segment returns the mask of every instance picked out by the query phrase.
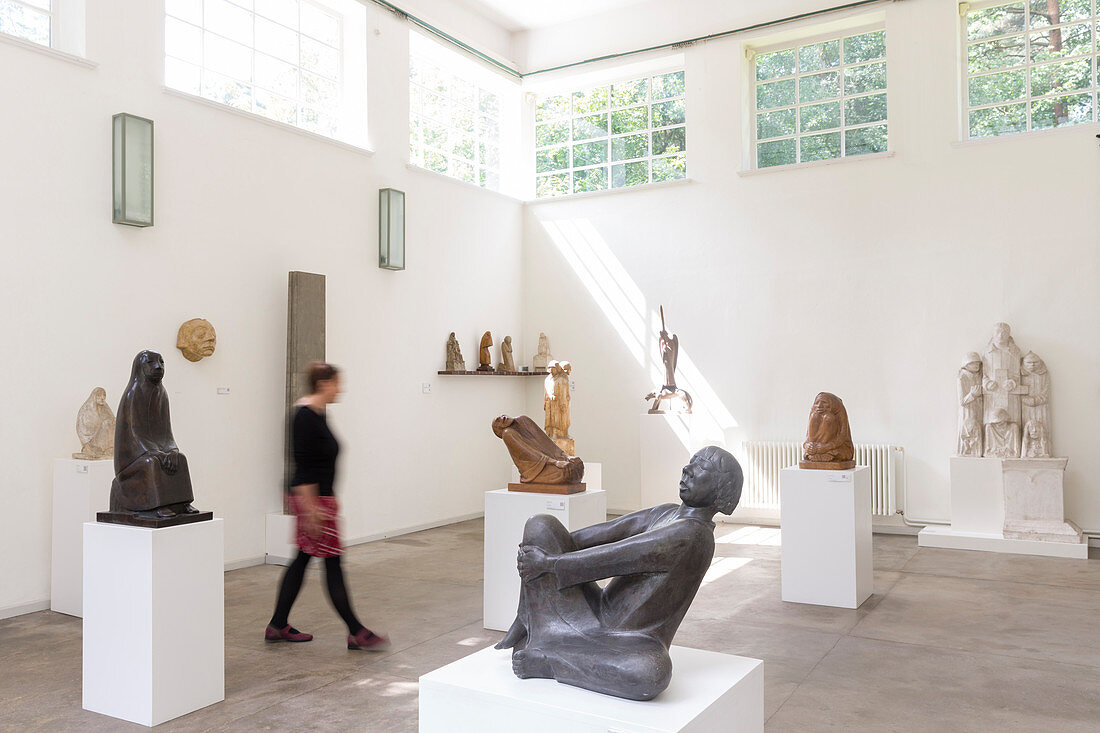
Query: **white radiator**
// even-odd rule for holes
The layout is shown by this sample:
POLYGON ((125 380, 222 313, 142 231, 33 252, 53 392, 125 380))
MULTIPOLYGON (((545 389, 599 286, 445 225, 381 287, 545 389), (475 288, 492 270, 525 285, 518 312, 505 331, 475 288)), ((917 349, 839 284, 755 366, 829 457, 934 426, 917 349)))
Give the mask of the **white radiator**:
MULTIPOLYGON (((745 476, 745 482, 739 506, 778 510, 780 505, 779 478, 781 469, 797 465, 801 457, 801 442, 785 441, 748 441, 742 443, 742 464, 745 476)), ((855 459, 858 466, 867 466, 871 472, 872 513, 881 516, 892 516, 897 510, 897 468, 904 455, 902 447, 881 444, 855 444, 855 459)))

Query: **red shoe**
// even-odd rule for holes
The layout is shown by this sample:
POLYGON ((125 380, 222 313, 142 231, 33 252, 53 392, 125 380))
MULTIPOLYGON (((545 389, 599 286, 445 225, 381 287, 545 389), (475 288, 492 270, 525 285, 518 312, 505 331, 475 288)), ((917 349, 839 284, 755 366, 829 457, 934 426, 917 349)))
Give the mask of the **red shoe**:
POLYGON ((349 635, 347 638, 347 648, 350 650, 363 650, 378 651, 387 649, 391 646, 389 638, 386 636, 376 634, 368 629, 362 628, 355 636, 349 635))
POLYGON ((313 635, 301 632, 288 625, 282 629, 279 629, 274 626, 269 624, 266 628, 265 633, 265 641, 270 642, 288 641, 289 642, 307 642, 313 640, 313 635))

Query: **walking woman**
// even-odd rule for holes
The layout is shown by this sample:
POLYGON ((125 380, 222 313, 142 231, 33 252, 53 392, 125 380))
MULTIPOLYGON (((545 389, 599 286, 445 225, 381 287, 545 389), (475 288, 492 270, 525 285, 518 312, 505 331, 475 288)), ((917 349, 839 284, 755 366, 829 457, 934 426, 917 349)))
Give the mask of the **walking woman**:
POLYGON ((326 422, 326 407, 337 400, 341 390, 338 370, 330 364, 316 362, 310 365, 308 376, 311 394, 296 403, 292 424, 292 447, 294 470, 291 482, 290 506, 297 519, 297 541, 300 552, 283 574, 274 614, 265 632, 266 641, 308 642, 314 637, 290 626, 288 616, 301 587, 311 557, 324 558, 327 591, 331 602, 348 627, 347 648, 355 650, 376 650, 388 647, 389 641, 385 636, 376 634, 362 625, 353 612, 345 584, 341 563, 342 544, 337 529, 338 504, 333 492, 338 443, 326 422))

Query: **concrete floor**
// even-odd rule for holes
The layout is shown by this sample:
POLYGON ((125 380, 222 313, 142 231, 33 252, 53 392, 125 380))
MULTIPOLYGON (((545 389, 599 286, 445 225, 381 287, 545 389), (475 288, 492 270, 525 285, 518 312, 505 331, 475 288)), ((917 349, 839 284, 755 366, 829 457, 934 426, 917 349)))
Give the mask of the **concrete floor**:
MULTIPOLYGON (((780 599, 780 554, 778 530, 719 525, 715 562, 676 638, 675 643, 764 659, 767 731, 999 731, 1100 731, 1100 557, 1082 561, 917 548, 915 536, 875 535, 875 594, 857 611, 783 603, 780 599)), ((481 629, 483 525, 477 520, 350 548, 347 557, 348 584, 364 624, 390 632, 395 646, 387 653, 346 651, 342 625, 325 600, 318 569, 312 567, 290 622, 317 636, 312 643, 266 645, 262 639, 281 569, 263 565, 226 574, 226 701, 157 727, 164 731, 252 730, 411 731, 417 730, 417 676, 497 641, 501 634, 481 629)), ((81 620, 48 611, 0 621, 0 731, 127 731, 145 728, 81 710, 81 620)))

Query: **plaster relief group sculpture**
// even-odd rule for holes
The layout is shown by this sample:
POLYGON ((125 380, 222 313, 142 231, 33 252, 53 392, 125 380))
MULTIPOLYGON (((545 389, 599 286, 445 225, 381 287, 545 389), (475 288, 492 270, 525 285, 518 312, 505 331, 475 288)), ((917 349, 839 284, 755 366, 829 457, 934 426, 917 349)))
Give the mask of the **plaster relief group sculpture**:
POLYGON ((996 323, 991 338, 984 352, 967 354, 957 375, 957 393, 959 405, 957 455, 963 457, 1028 458, 1046 458, 1052 456, 1049 404, 1050 378, 1045 363, 1033 351, 1023 355, 1013 339, 1008 324, 996 323))
POLYGON ((686 391, 677 387, 675 380, 675 374, 678 357, 679 343, 678 338, 675 334, 670 337, 665 327, 665 320, 662 305, 660 311, 662 327, 659 336, 659 348, 665 372, 665 383, 659 388, 648 394, 644 399, 653 401, 649 410, 649 414, 660 414, 675 412, 689 414, 692 410, 692 398, 686 391), (661 408, 661 402, 669 401, 673 407, 667 410, 661 408))
POLYGON ((138 353, 133 362, 130 380, 120 402, 115 425, 114 454, 115 477, 111 487, 109 511, 97 513, 97 521, 157 528, 212 519, 212 512, 200 512, 192 506, 193 492, 186 458, 179 450, 172 433, 167 392, 163 385, 164 365, 162 356, 154 351, 146 350, 138 353))
POLYGON ((800 469, 843 470, 855 468, 854 450, 847 413, 842 401, 834 394, 823 392, 817 395, 811 408, 805 440, 803 444, 803 456, 799 463, 800 469))
POLYGON ((714 556, 713 516, 717 513, 731 514, 739 502, 743 481, 742 468, 731 454, 713 445, 697 452, 683 470, 679 488, 680 505, 664 504, 571 532, 554 517, 543 514, 528 518, 518 556, 521 589, 516 619, 497 649, 512 649, 512 669, 519 678, 547 678, 589 690, 633 700, 651 700, 669 685, 673 670, 668 650, 714 556), (603 588, 596 581, 610 580, 603 588))
POLYGON ((72 454, 73 459, 96 460, 110 459, 114 456, 115 417, 106 401, 106 390, 101 387, 96 387, 79 410, 76 425, 76 431, 81 443, 81 452, 72 454))
POLYGON ((449 372, 466 372, 466 366, 455 333, 451 331, 446 346, 446 359, 445 370, 449 372))

